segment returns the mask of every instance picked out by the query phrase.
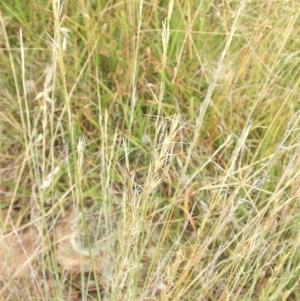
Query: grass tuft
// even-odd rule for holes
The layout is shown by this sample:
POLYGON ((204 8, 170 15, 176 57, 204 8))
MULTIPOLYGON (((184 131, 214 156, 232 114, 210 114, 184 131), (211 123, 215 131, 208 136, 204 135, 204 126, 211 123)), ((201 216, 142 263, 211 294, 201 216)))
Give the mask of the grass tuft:
POLYGON ((26 8, 21 0, 4 1, 0 9, 0 230, 0 295, 3 300, 210 300, 299 300, 299 248, 300 244, 299 225, 299 119, 299 19, 300 5, 295 1, 162 1, 150 2, 129 0, 124 2, 91 0, 63 1, 54 0, 42 5, 30 0, 26 8))

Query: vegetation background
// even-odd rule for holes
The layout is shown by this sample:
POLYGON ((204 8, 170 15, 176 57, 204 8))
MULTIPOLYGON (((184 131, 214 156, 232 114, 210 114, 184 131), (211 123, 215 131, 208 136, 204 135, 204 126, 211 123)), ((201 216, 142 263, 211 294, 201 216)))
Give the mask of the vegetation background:
POLYGON ((299 162, 300 3, 288 0, 240 1, 219 0, 121 1, 82 0, 74 1, 2 0, 0 5, 0 176, 1 235, 0 244, 0 295, 3 300, 147 300, 300 300, 299 162))

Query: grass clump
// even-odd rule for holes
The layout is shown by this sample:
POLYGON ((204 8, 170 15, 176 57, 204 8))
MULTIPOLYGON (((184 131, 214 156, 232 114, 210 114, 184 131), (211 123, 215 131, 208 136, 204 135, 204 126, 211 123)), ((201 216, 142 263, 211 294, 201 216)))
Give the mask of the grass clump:
POLYGON ((291 1, 201 1, 164 1, 151 3, 142 1, 51 1, 42 5, 31 0, 25 8, 21 0, 3 2, 0 8, 1 40, 0 112, 1 116, 0 163, 1 234, 0 245, 0 294, 6 300, 297 300, 299 296, 299 124, 298 78, 299 20, 299 4, 291 1))

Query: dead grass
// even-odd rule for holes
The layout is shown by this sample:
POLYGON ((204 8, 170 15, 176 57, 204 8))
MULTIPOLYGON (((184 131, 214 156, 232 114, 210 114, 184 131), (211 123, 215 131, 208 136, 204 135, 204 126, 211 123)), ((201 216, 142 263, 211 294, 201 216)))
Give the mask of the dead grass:
POLYGON ((295 1, 195 1, 146 2, 142 1, 53 1, 43 5, 31 0, 27 8, 21 0, 4 1, 0 9, 0 86, 0 190, 1 222, 0 257, 0 295, 3 300, 242 300, 299 300, 299 295, 299 103, 299 4, 295 1))

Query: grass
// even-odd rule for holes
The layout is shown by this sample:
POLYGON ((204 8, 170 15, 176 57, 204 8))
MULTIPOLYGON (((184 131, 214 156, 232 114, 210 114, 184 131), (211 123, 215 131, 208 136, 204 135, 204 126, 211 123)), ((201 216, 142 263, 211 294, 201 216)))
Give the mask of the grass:
POLYGON ((0 7, 0 86, 0 206, 1 214, 0 265, 0 295, 3 300, 162 300, 299 300, 299 247, 300 243, 299 186, 299 7, 297 1, 152 1, 50 1, 41 4, 37 1, 3 0, 0 7))

